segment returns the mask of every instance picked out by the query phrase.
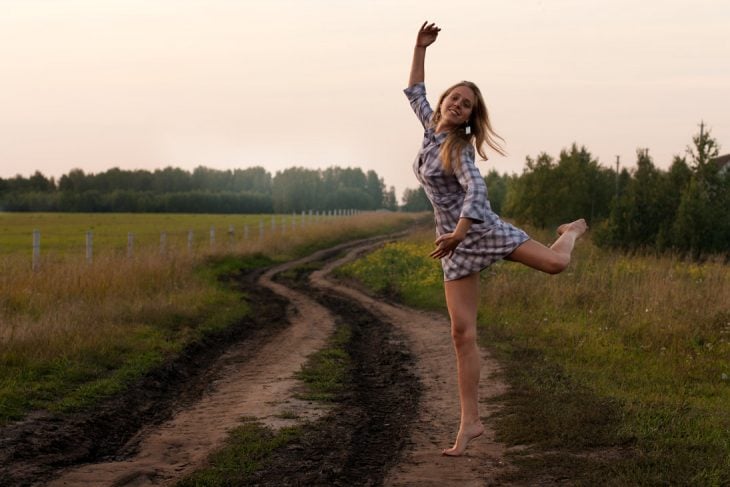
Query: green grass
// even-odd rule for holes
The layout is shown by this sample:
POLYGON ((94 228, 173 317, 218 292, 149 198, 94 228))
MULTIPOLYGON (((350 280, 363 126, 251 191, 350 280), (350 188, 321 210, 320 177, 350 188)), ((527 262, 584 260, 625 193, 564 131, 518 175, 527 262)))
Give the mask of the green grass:
MULTIPOLYGON (((135 315, 127 325, 108 328, 103 342, 95 342, 95 347, 77 346, 72 335, 64 338, 70 342, 63 344, 64 337, 57 337, 54 347, 60 352, 42 357, 38 355, 10 349, 1 350, 0 357, 3 365, 0 369, 0 423, 21 418, 30 410, 43 409, 62 412, 91 407, 101 399, 120 392, 136 379, 179 352, 189 343, 233 324, 250 311, 238 293, 217 281, 229 268, 211 268, 200 273, 208 284, 207 296, 197 296, 202 300, 186 312, 171 312, 163 306, 156 312, 146 312, 143 323, 135 315)), ((246 267, 246 259, 236 258, 234 266, 246 267)))
POLYGON ((248 476, 265 465, 266 459, 272 451, 288 443, 299 436, 300 432, 299 428, 293 427, 282 428, 275 433, 255 422, 247 422, 233 430, 226 441, 226 445, 209 458, 208 466, 195 472, 176 484, 180 487, 200 487, 233 486, 242 484, 248 476))
POLYGON ((301 399, 319 401, 335 401, 347 387, 351 362, 345 347, 351 338, 351 328, 345 324, 339 324, 326 347, 310 355, 297 376, 301 380, 306 384, 307 393, 302 394, 301 399))
MULTIPOLYGON (((537 482, 542 474, 568 478, 577 485, 730 485, 730 337, 730 267, 719 262, 685 263, 673 257, 631 256, 600 251, 587 240, 579 243, 572 266, 560 276, 544 275, 514 263, 500 262, 482 273, 482 291, 478 319, 481 344, 492 349, 506 366, 505 374, 513 390, 500 399, 506 406, 496 422, 499 438, 510 445, 530 445, 512 456, 521 469, 513 480, 528 483, 537 482)), ((388 246, 342 269, 340 273, 414 306, 445 310, 440 271, 426 256, 432 247, 430 233, 417 238, 388 246)))
MULTIPOLYGON (((244 224, 249 226, 249 239, 256 240, 259 236, 259 224, 263 221, 265 234, 270 233, 272 215, 159 214, 119 213, 14 213, 0 212, 0 255, 20 253, 30 256, 32 249, 32 234, 37 228, 41 233, 41 253, 55 255, 84 255, 86 232, 92 230, 95 252, 107 252, 126 253, 128 233, 133 233, 135 250, 146 248, 160 248, 160 233, 167 232, 167 244, 169 248, 187 249, 188 230, 193 230, 195 248, 210 248, 210 231, 212 226, 215 230, 215 243, 221 247, 229 242, 229 226, 234 226, 234 237, 239 240, 243 238, 244 224)), ((290 226, 292 215, 274 215, 278 227, 284 219, 290 226)), ((301 217, 297 214, 297 224, 301 217)))

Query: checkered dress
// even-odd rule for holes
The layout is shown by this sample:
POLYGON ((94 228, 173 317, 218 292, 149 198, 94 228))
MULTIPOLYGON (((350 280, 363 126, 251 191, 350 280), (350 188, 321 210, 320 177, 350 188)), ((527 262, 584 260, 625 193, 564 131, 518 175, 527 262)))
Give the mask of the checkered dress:
POLYGON ((491 209, 487 196, 486 184, 475 164, 475 148, 469 144, 462 152, 460 164, 455 164, 453 174, 445 174, 439 154, 441 145, 447 136, 446 132, 436 133, 432 123, 433 111, 426 98, 425 84, 419 83, 404 90, 412 107, 425 129, 422 145, 414 162, 413 169, 417 178, 433 206, 438 235, 453 232, 460 218, 469 218, 473 222, 464 240, 456 248, 452 256, 441 258, 445 281, 458 279, 482 270, 494 262, 508 255, 529 238, 525 232, 501 220, 491 209))

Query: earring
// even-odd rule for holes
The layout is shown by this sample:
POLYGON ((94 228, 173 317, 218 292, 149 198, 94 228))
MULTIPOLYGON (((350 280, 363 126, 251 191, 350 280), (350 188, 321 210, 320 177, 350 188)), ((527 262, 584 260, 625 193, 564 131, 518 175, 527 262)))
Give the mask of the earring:
POLYGON ((468 125, 465 127, 465 131, 466 135, 470 135, 471 133, 471 129, 470 125, 468 125))

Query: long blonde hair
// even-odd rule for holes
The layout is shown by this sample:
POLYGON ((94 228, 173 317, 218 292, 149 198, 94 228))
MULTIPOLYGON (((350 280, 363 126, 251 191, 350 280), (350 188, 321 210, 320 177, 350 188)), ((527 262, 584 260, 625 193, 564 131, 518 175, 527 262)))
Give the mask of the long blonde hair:
POLYGON ((442 103, 452 90, 460 86, 469 87, 475 93, 475 102, 469 120, 465 125, 452 129, 448 134, 441 148, 440 153, 444 170, 448 173, 453 172, 454 164, 459 164, 461 151, 468 145, 474 144, 477 152, 484 161, 488 159, 484 147, 485 143, 501 155, 507 155, 497 139, 504 141, 493 129, 490 122, 487 108, 479 88, 473 82, 463 81, 448 88, 440 97, 432 119, 432 126, 436 127, 441 118, 441 107, 442 103), (467 133, 467 126, 471 133, 467 133))

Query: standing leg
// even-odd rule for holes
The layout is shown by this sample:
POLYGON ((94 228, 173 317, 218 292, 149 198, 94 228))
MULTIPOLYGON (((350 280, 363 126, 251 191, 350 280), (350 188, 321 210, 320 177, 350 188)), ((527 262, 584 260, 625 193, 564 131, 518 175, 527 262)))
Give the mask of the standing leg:
POLYGON ((529 240, 525 242, 512 252, 506 259, 522 263, 528 266, 541 271, 552 274, 556 274, 562 272, 569 265, 572 253, 576 240, 586 231, 587 227, 585 220, 581 219, 570 223, 561 225, 558 229, 560 236, 556 242, 549 248, 533 240, 529 240))
POLYGON ((461 414, 460 425, 456 440, 452 448, 446 449, 442 453, 449 456, 460 456, 466 448, 469 441, 481 435, 484 429, 480 419, 478 408, 478 393, 480 373, 480 354, 476 340, 477 336, 476 329, 477 308, 479 295, 479 274, 475 273, 461 279, 445 282, 445 292, 448 309, 451 320, 451 332, 457 360, 457 371, 461 414))

